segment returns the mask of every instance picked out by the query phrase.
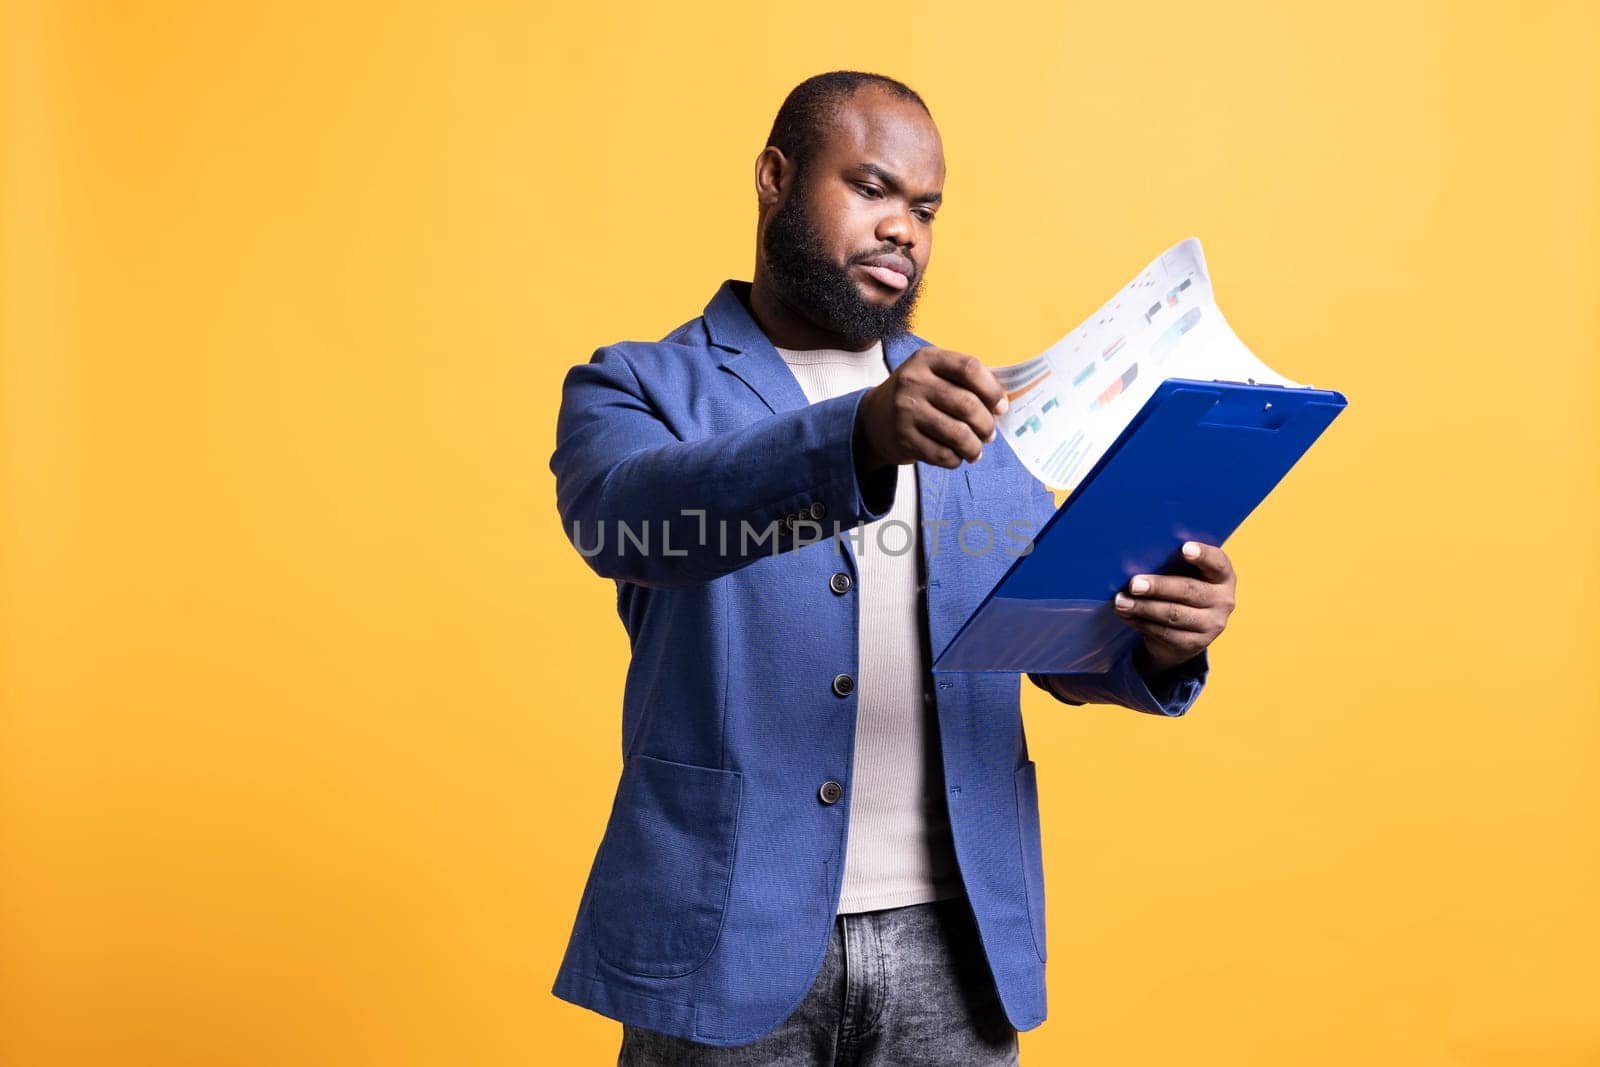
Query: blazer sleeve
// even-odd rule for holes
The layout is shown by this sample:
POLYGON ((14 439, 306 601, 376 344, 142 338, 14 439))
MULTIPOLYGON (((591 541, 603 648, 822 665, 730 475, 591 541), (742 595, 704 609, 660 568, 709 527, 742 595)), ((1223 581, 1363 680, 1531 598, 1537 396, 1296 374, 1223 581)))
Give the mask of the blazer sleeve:
POLYGON ((566 535, 597 574, 649 587, 682 587, 714 579, 766 556, 808 544, 888 513, 893 503, 897 472, 891 466, 858 479, 854 454, 856 412, 865 389, 758 419, 733 431, 683 441, 659 415, 621 347, 600 348, 588 363, 571 368, 565 379, 550 466, 556 478, 557 505, 566 535))
MULTIPOLYGON (((1137 644, 1105 674, 1027 673, 1029 681, 1066 704, 1104 703, 1118 705, 1149 714, 1177 717, 1183 715, 1199 696, 1209 674, 1209 653, 1204 650, 1194 658, 1165 672, 1152 672, 1147 669, 1141 645, 1137 644)), ((1035 529, 1041 529, 1055 510, 1054 495, 1041 483, 1036 482, 1035 529)))
POLYGON ((1109 673, 1102 675, 1047 674, 1029 673, 1028 679, 1063 703, 1079 705, 1094 702, 1120 705, 1141 712, 1172 717, 1183 716, 1198 697, 1204 686, 1209 670, 1208 652, 1203 651, 1193 659, 1162 674, 1146 674, 1141 668, 1136 645, 1135 651, 1123 656, 1109 673))

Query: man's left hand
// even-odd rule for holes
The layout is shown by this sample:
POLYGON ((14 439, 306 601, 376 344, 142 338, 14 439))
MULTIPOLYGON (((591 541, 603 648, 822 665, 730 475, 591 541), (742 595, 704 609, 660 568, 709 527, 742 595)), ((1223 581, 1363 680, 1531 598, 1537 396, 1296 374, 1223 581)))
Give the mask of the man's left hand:
POLYGON ((1124 592, 1118 592, 1113 603, 1118 615, 1143 634, 1145 648, 1152 668, 1157 671, 1169 670, 1199 655, 1222 633, 1235 606, 1236 577, 1231 562, 1220 547, 1189 542, 1183 546, 1183 558, 1200 572, 1200 578, 1156 575, 1135 575, 1124 592))

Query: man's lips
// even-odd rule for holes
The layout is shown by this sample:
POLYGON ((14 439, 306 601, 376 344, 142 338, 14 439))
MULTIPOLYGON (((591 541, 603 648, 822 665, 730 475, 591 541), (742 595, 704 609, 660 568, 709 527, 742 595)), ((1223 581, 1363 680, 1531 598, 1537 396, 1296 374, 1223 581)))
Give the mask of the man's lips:
POLYGON ((892 254, 882 254, 859 261, 858 265, 872 277, 884 285, 897 290, 903 290, 907 288, 914 266, 908 258, 892 254))

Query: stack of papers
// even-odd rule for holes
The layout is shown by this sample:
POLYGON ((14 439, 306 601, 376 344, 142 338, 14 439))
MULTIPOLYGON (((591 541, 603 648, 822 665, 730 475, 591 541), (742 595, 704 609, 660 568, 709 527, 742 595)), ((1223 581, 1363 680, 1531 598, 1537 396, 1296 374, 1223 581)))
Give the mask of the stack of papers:
POLYGON ((1016 365, 992 369, 1011 403, 997 424, 1015 453, 1037 478, 1056 490, 1073 491, 1134 418, 1159 385, 1168 377, 1298 387, 1262 363, 1234 334, 1217 307, 1200 242, 1191 237, 1163 253, 1088 320, 1037 357, 1016 365))

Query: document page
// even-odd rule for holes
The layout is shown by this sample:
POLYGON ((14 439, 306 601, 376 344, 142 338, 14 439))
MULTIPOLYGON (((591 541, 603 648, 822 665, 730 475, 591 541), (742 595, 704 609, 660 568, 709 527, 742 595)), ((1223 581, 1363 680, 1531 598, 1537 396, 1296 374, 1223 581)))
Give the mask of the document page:
POLYGON ((1000 431, 1027 468, 1039 479, 1056 490, 1073 490, 1132 420, 1161 382, 1172 377, 1298 387, 1262 363, 1235 335, 1218 310, 1199 240, 1190 237, 1163 253, 1092 316, 1042 354, 1023 363, 992 369, 1011 401, 1008 411, 998 419, 1000 431))

